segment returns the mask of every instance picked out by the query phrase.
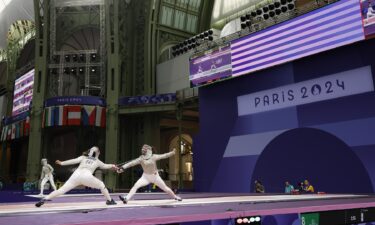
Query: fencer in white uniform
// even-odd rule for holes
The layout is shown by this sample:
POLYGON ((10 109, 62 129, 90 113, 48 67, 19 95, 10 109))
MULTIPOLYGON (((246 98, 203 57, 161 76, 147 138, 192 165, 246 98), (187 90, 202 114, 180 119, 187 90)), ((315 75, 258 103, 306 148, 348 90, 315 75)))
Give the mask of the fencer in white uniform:
POLYGON ((112 169, 117 170, 118 168, 113 164, 106 164, 99 160, 100 151, 98 147, 94 146, 89 151, 88 156, 83 155, 77 158, 65 161, 56 160, 56 164, 63 166, 70 165, 79 164, 78 168, 74 171, 70 178, 66 181, 64 185, 60 188, 39 201, 39 202, 34 205, 37 207, 39 207, 44 204, 44 202, 49 200, 53 198, 64 194, 74 188, 78 186, 82 185, 100 190, 107 200, 106 203, 108 205, 115 205, 116 203, 110 196, 108 191, 103 182, 97 178, 93 176, 93 172, 99 167, 101 169, 112 169))
POLYGON ((47 181, 49 181, 53 189, 56 190, 56 187, 54 182, 53 171, 54 171, 53 167, 49 164, 47 163, 47 159, 43 158, 44 159, 41 159, 42 168, 41 177, 40 194, 41 195, 43 195, 44 187, 47 181))
POLYGON ((153 154, 152 152, 153 148, 150 146, 145 144, 142 148, 142 154, 140 157, 125 164, 116 172, 121 173, 126 169, 139 164, 142 166, 143 172, 141 177, 134 185, 126 196, 118 196, 123 202, 125 204, 129 201, 139 188, 147 185, 153 183, 176 200, 181 201, 182 199, 173 192, 165 183, 159 175, 156 163, 159 160, 168 158, 174 155, 176 150, 175 149, 169 153, 158 155, 160 154, 153 154))

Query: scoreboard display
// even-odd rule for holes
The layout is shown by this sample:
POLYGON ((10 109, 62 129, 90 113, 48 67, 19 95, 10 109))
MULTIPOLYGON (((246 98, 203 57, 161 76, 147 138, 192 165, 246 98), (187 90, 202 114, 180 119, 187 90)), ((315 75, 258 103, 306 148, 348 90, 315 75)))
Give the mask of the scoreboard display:
POLYGON ((363 208, 353 209, 339 210, 319 212, 305 213, 301 214, 300 219, 301 217, 301 224, 304 225, 350 225, 371 222, 375 222, 375 207, 370 208, 363 208))

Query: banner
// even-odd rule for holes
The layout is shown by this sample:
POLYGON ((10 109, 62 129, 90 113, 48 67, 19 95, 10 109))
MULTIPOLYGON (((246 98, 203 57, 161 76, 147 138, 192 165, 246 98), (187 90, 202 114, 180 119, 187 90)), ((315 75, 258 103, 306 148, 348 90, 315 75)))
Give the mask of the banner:
POLYGON ((45 100, 44 105, 45 107, 61 105, 93 105, 106 106, 106 102, 105 99, 99 97, 93 96, 68 96, 64 97, 55 97, 45 100))
POLYGON ((175 102, 176 98, 176 94, 174 93, 169 93, 165 94, 148 95, 140 96, 128 96, 120 98, 118 102, 119 102, 119 105, 123 106, 142 105, 155 104, 159 104, 175 102))
POLYGON ((295 106, 332 99, 347 96, 373 91, 374 89, 372 74, 370 66, 360 68, 339 73, 293 84, 254 93, 237 97, 238 109, 238 115, 240 116, 247 115, 295 106))

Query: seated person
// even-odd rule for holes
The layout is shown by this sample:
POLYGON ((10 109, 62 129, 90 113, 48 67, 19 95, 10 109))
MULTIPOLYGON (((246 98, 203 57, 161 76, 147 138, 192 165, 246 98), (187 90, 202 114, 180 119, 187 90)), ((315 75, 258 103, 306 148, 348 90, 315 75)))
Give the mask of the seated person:
POLYGON ((265 189, 261 182, 259 180, 255 180, 255 186, 254 190, 255 188, 255 193, 265 193, 265 189))
POLYGON ((292 185, 287 181, 285 183, 285 193, 290 194, 291 194, 294 189, 294 186, 292 185))
POLYGON ((307 193, 314 193, 314 187, 310 184, 308 180, 305 180, 304 183, 304 191, 307 193))
POLYGON ((305 183, 302 182, 298 183, 298 188, 297 189, 299 193, 305 193, 304 184, 305 183))

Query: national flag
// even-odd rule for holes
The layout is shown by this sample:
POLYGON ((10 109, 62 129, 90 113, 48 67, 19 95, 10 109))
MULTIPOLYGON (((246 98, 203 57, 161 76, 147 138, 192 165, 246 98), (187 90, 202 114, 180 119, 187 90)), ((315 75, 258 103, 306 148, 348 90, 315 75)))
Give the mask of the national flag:
POLYGON ((46 127, 55 125, 54 124, 54 115, 53 111, 54 107, 46 107, 44 110, 44 126, 46 127))
POLYGON ((2 129, 1 137, 0 141, 5 141, 6 140, 7 130, 7 126, 4 126, 2 129))
POLYGON ((11 138, 12 140, 15 139, 16 135, 16 128, 15 124, 11 124, 11 138))
POLYGON ((95 125, 101 127, 105 127, 106 125, 106 108, 98 106, 97 105, 96 112, 96 118, 95 125))
POLYGON ((67 107, 63 106, 58 106, 54 108, 54 120, 55 118, 54 125, 57 126, 62 126, 67 125, 67 113, 68 115, 67 107))
POLYGON ((30 118, 31 117, 27 116, 24 124, 24 136, 28 136, 30 132, 30 118))
POLYGON ((26 121, 21 121, 19 122, 20 132, 20 137, 23 137, 24 135, 24 122, 26 121))
POLYGON ((15 138, 20 138, 20 123, 16 123, 15 125, 16 129, 15 138))
POLYGON ((86 105, 84 106, 83 107, 84 111, 83 109, 82 117, 83 125, 95 125, 96 121, 96 106, 92 106, 86 105))
POLYGON ((7 135, 6 139, 9 140, 11 139, 12 132, 12 128, 11 125, 8 125, 7 131, 7 135))
POLYGON ((80 125, 81 123, 81 106, 66 106, 68 114, 67 119, 67 124, 70 125, 80 125))

